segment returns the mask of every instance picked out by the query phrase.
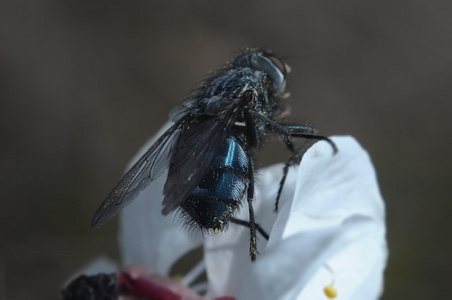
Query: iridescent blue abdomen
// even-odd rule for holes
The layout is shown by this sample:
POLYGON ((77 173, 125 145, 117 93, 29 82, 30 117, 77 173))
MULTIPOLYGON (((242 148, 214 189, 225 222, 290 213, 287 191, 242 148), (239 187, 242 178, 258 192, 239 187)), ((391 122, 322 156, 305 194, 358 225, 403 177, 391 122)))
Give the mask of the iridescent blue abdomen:
POLYGON ((240 143, 233 136, 228 137, 220 148, 199 186, 195 188, 190 196, 181 206, 183 210, 190 218, 193 221, 203 229, 212 229, 216 232, 222 229, 223 225, 227 223, 232 215, 239 206, 248 188, 248 183, 249 159, 240 143))

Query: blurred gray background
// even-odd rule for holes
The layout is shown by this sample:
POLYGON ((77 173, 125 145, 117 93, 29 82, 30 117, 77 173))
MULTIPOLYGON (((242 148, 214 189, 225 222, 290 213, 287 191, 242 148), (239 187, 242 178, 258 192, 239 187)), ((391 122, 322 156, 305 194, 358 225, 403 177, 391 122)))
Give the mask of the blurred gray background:
MULTIPOLYGON (((96 232, 90 229, 91 218, 100 203, 120 178, 128 161, 145 141, 166 121, 169 110, 181 102, 205 75, 233 58, 245 47, 268 47, 287 61, 292 68, 289 80, 294 120, 311 121, 326 135, 354 135, 370 153, 374 162, 387 206, 387 219, 390 256, 386 274, 385 299, 429 299, 450 294, 452 253, 450 233, 452 204, 450 193, 451 167, 452 18, 451 1, 350 0, 315 1, 110 1, 2 0, 0 4, 0 196, 0 298, 17 299, 56 299, 64 279, 101 252, 118 259, 115 220, 96 232)), ((258 157, 261 166, 288 159, 288 151, 272 159, 284 146, 271 143, 270 147, 258 157)))

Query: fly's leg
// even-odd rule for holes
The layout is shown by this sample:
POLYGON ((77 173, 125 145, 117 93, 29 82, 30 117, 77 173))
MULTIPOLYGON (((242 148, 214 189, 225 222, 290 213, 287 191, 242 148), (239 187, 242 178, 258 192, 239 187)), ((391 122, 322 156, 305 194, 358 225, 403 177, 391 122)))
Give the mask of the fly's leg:
POLYGON ((306 133, 306 129, 313 130, 311 129, 315 127, 310 126, 300 125, 281 125, 287 128, 290 136, 292 137, 309 139, 310 140, 319 141, 323 140, 330 144, 333 150, 333 154, 336 154, 338 151, 336 144, 330 139, 327 137, 319 135, 317 135, 313 133, 306 133))
POLYGON ((252 261, 255 261, 257 254, 257 240, 256 231, 258 231, 264 238, 268 240, 269 236, 255 221, 254 211, 253 207, 254 191, 254 167, 253 163, 251 159, 249 159, 249 167, 248 174, 249 184, 247 194, 247 198, 249 210, 249 222, 234 218, 231 218, 230 221, 237 224, 248 227, 250 230, 250 256, 252 261))
MULTIPOLYGON (((236 218, 232 218, 229 220, 233 223, 244 226, 250 228, 250 222, 242 220, 236 218)), ((255 223, 256 230, 267 240, 269 239, 269 236, 267 232, 257 223, 255 223)))
POLYGON ((285 181, 290 167, 294 165, 299 161, 300 161, 302 157, 306 151, 313 143, 313 141, 308 141, 299 148, 290 159, 286 162, 284 167, 283 170, 283 174, 280 182, 279 187, 277 194, 277 198, 276 198, 274 211, 275 213, 278 211, 279 207, 279 202, 285 181))
POLYGON ((304 138, 308 139, 317 140, 323 140, 329 143, 333 149, 334 154, 338 151, 336 146, 334 142, 327 137, 319 135, 316 135, 317 130, 313 126, 307 125, 298 125, 280 124, 273 120, 257 112, 252 110, 247 110, 251 115, 265 122, 269 128, 271 130, 278 133, 281 133, 286 144, 292 151, 293 146, 289 138, 290 137, 304 138))
POLYGON ((250 256, 252 261, 256 260, 257 250, 256 225, 253 206, 252 204, 254 197, 254 167, 251 157, 249 160, 249 168, 248 172, 249 184, 247 196, 248 205, 249 209, 249 217, 250 239, 250 256))
MULTIPOLYGON (((275 207, 274 211, 277 212, 279 208, 279 202, 284 184, 288 173, 289 167, 294 165, 301 160, 303 156, 307 149, 311 147, 315 141, 323 140, 327 142, 331 145, 334 154, 338 152, 336 145, 332 140, 327 137, 318 135, 315 134, 316 130, 313 126, 305 125, 291 125, 277 124, 278 126, 276 130, 280 129, 284 136, 287 134, 291 137, 302 138, 308 139, 308 141, 302 145, 286 163, 283 170, 283 175, 279 187, 275 203, 275 207)), ((286 143, 287 145, 287 138, 285 138, 286 143)))

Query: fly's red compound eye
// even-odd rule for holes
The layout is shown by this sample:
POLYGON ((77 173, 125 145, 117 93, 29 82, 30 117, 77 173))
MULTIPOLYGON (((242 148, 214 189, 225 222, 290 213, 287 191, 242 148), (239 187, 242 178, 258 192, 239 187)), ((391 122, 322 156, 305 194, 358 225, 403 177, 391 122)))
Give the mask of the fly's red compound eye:
POLYGON ((267 58, 280 70, 284 77, 285 79, 287 76, 288 71, 286 65, 281 59, 274 55, 270 53, 263 53, 262 55, 267 58))

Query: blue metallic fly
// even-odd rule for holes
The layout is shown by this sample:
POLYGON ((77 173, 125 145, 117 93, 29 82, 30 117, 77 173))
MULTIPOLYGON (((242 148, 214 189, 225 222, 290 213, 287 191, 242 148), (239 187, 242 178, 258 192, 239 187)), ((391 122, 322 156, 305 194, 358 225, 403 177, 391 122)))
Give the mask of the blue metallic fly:
POLYGON ((280 123, 276 120, 286 112, 285 99, 285 87, 289 68, 282 60, 269 51, 257 50, 248 50, 202 83, 183 104, 173 109, 169 116, 173 124, 149 149, 125 175, 101 205, 94 217, 91 227, 98 228, 127 205, 148 185, 168 169, 168 175, 163 191, 164 197, 162 214, 167 215, 174 211, 179 211, 188 224, 194 226, 205 232, 218 232, 226 229, 230 222, 246 226, 250 228, 250 259, 255 260, 257 253, 256 230, 268 239, 267 234, 256 224, 252 203, 255 185, 254 176, 253 151, 261 145, 268 134, 272 133, 282 136, 287 147, 294 153, 285 166, 275 206, 277 211, 279 199, 289 167, 298 162, 312 142, 318 140, 325 140, 337 151, 335 144, 326 137, 316 135, 316 129, 309 125, 293 125, 280 123), (237 220, 234 216, 245 198, 247 200, 250 220, 237 220), (292 138, 303 138, 307 140, 300 149, 294 149, 292 138))

